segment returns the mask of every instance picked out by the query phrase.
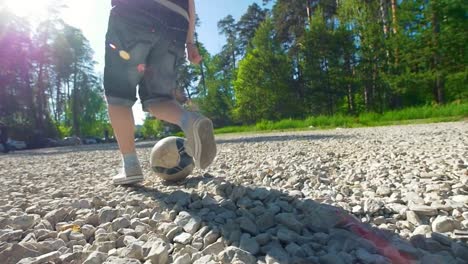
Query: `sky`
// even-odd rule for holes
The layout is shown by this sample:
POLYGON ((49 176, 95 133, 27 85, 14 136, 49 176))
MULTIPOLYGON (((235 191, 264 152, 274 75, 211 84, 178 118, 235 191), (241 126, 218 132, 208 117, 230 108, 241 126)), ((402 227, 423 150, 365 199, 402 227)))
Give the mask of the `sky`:
MULTIPOLYGON (((97 72, 103 72, 104 62, 104 45, 111 0, 63 0, 68 7, 63 12, 63 19, 69 24, 81 29, 95 52, 95 60, 99 63, 96 67, 97 72)), ((245 13, 249 5, 255 2, 262 7, 262 0, 195 0, 196 10, 201 22, 201 26, 196 30, 199 35, 199 41, 203 43, 211 55, 219 52, 225 43, 225 37, 218 34, 217 23, 218 21, 230 14, 237 20, 245 13)), ((133 108, 136 124, 142 124, 145 116, 141 109, 141 105, 138 101, 133 108)))

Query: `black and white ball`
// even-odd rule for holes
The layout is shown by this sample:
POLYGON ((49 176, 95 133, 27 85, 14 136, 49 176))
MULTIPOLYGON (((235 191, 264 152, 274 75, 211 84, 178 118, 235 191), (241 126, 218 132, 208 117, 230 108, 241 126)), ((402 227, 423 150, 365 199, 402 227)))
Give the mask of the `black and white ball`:
POLYGON ((185 150, 184 144, 186 140, 184 138, 171 136, 158 141, 152 149, 150 159, 151 168, 157 176, 167 181, 177 181, 185 179, 193 170, 195 165, 192 157, 187 154, 185 150))

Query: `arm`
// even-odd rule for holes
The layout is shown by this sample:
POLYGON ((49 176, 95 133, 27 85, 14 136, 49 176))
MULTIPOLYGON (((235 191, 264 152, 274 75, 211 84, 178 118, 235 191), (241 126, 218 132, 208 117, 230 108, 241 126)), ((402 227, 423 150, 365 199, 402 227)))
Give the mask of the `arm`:
POLYGON ((195 11, 195 7, 194 0, 188 0, 189 14, 189 25, 186 42, 188 44, 194 44, 194 40, 195 24, 195 16, 196 18, 195 11))
POLYGON ((189 2, 189 25, 186 42, 187 51, 188 59, 191 63, 198 64, 201 62, 202 58, 199 53, 197 46, 196 46, 194 41, 195 25, 196 14, 195 13, 195 7, 194 0, 188 0, 189 2))

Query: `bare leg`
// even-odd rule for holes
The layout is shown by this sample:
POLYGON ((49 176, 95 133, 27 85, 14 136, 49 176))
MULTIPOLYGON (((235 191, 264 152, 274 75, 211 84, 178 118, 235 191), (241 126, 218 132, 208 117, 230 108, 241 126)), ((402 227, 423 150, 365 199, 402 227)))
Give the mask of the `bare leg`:
POLYGON ((160 120, 161 120, 177 125, 181 128, 181 123, 182 117, 188 113, 188 111, 186 110, 179 104, 175 101, 166 101, 160 103, 149 106, 148 109, 153 116, 160 120))
POLYGON ((129 107, 124 106, 108 105, 109 116, 117 139, 122 157, 123 168, 120 173, 113 177, 114 184, 131 184, 140 182, 144 180, 140 165, 136 153, 134 139, 134 119, 132 109, 129 107))
POLYGON ((123 155, 128 154, 135 153, 134 132, 134 119, 132 109, 126 106, 108 105, 108 109, 109 115, 114 132, 118 142, 120 151, 123 155))

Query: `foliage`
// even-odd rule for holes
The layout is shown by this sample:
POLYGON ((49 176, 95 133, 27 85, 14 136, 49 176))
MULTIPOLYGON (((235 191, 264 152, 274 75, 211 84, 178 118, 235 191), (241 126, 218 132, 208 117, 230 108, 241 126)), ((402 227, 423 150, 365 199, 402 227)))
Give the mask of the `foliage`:
POLYGON ((101 81, 94 71, 93 51, 90 47, 89 43, 80 30, 64 23, 58 17, 60 5, 50 8, 50 14, 46 20, 40 21, 36 27, 30 26, 28 21, 9 13, 7 9, 1 9, 0 30, 0 54, 2 61, 0 68, 0 120, 8 125, 11 129, 11 137, 20 140, 26 140, 33 146, 39 146, 38 142, 47 137, 54 138, 73 135, 82 136, 103 136, 105 130, 109 130, 106 107, 102 94, 101 81))
MULTIPOLYGON (((446 118, 450 115, 466 115, 466 103, 468 99, 468 42, 467 3, 462 0, 385 0, 371 1, 349 0, 263 0, 272 6, 271 10, 252 3, 238 21, 230 14, 218 22, 218 29, 227 41, 218 54, 210 54, 202 43, 197 43, 204 60, 200 66, 184 64, 180 69, 178 87, 223 131, 258 129, 293 128, 308 126, 340 126, 371 125, 417 118, 446 118), (245 125, 237 129, 233 125, 245 125)), ((31 140, 37 137, 80 136, 101 136, 105 130, 111 131, 103 98, 101 77, 95 72, 92 49, 81 31, 58 19, 61 7, 54 2, 56 6, 46 20, 33 27, 25 20, 10 13, 5 9, 0 10, 0 109, 0 121, 11 127, 12 135, 17 139, 31 140)), ((144 128, 147 138, 161 130, 161 123, 148 119, 144 128)))
POLYGON ((282 50, 278 42, 273 41, 273 24, 268 18, 258 29, 252 43, 252 49, 248 51, 246 57, 241 61, 236 81, 234 83, 236 99, 236 104, 234 112, 236 119, 243 123, 252 123, 260 119, 275 120, 292 116, 297 112, 294 101, 294 96, 289 86, 292 82, 292 68, 287 56, 282 50))
POLYGON ((251 132, 283 130, 299 130, 339 128, 362 127, 401 124, 423 123, 449 121, 456 121, 468 118, 468 103, 463 104, 450 104, 439 106, 433 106, 429 105, 425 106, 408 108, 401 110, 389 111, 382 114, 374 112, 365 112, 357 116, 353 116, 338 114, 332 116, 326 115, 321 115, 305 118, 307 119, 285 119, 277 121, 269 121, 265 120, 258 122, 254 125, 235 126, 225 127, 215 130, 216 134, 251 132))
POLYGON ((164 131, 164 127, 162 122, 156 119, 152 118, 146 118, 141 129, 141 133, 144 139, 152 139, 157 137, 164 131))

